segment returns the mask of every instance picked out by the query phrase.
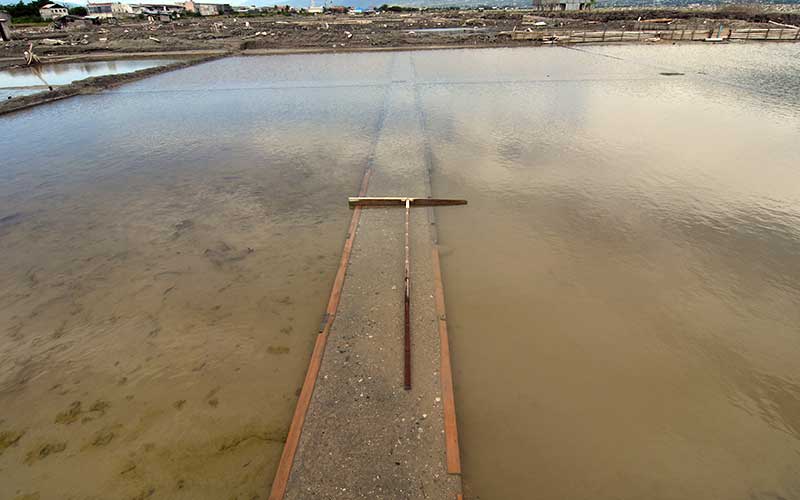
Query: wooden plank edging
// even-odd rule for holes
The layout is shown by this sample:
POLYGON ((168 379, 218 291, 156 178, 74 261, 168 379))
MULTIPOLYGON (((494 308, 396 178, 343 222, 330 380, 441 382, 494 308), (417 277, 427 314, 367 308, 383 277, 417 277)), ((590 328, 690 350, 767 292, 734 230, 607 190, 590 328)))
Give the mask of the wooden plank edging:
MULTIPOLYGON (((356 207, 353 211, 347 237, 344 244, 342 255, 326 310, 324 325, 317 337, 303 384, 272 485, 269 500, 282 500, 285 494, 304 423, 321 365, 329 332, 337 311, 357 229, 360 217, 361 207, 356 207)), ((360 189, 359 196, 365 196, 372 170, 368 168, 365 172, 360 189)))
POLYGON ((440 377, 444 415, 447 473, 452 474, 461 474, 461 464, 453 385, 452 366, 450 355, 446 313, 442 280, 438 243, 433 244, 432 259, 434 272, 436 309, 438 320, 438 328, 440 339, 440 377))

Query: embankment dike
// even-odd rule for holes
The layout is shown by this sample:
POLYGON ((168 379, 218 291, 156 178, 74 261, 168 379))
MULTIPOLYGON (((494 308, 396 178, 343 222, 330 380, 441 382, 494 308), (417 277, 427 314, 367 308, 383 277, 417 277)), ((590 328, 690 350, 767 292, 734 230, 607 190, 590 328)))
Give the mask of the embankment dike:
MULTIPOLYGON (((404 390, 404 210, 395 208, 355 208, 344 248, 343 255, 270 496, 271 500, 310 498, 453 498, 459 498, 462 485, 446 319, 433 208, 414 208, 409 226, 411 263, 412 390, 404 390)), ((405 56, 395 56, 392 82, 385 90, 383 111, 376 125, 376 131, 359 196, 430 196, 431 155, 425 138, 424 119, 412 79, 405 73, 414 70, 405 56)))

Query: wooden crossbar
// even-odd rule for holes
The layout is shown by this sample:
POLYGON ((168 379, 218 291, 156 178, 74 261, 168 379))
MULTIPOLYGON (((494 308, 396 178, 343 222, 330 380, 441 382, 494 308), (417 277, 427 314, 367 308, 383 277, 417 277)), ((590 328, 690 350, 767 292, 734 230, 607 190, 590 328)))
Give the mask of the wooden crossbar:
POLYGON ((466 205, 468 200, 458 199, 424 198, 402 197, 350 197, 348 201, 350 208, 361 207, 405 207, 407 200, 411 206, 419 207, 434 206, 443 206, 466 205))

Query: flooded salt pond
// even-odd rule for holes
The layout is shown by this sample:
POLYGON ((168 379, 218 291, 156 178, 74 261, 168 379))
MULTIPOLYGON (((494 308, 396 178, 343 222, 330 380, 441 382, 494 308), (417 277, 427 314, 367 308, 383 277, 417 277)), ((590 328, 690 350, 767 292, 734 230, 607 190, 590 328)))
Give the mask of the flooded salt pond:
POLYGON ((593 498, 790 498, 800 496, 800 383, 798 326, 800 322, 800 192, 796 79, 796 45, 725 46, 550 48, 233 58, 168 73, 99 95, 84 96, 0 118, 0 256, 0 496, 197 498, 266 497, 347 230, 346 197, 355 193, 376 141, 425 136, 434 173, 434 195, 466 197, 471 205, 439 214, 465 479, 470 498, 593 498), (422 117, 411 129, 381 130, 382 116, 413 111, 422 117))
POLYGON ((266 498, 338 262, 350 214, 345 200, 360 184, 385 94, 382 88, 228 91, 272 68, 270 60, 220 61, 124 86, 125 93, 84 96, 0 118, 0 148, 6 157, 0 170, 0 436, 0 497, 39 493, 41 498, 145 498, 152 490, 154 498, 266 498), (152 92, 183 83, 195 85, 193 92, 152 92))
POLYGON ((54 86, 65 85, 77 80, 92 77, 133 72, 147 68, 166 65, 172 63, 174 59, 143 59, 137 60, 100 61, 91 62, 46 64, 36 68, 11 68, 0 71, 0 97, 13 97, 35 93, 47 89, 47 85, 54 86))
MULTIPOLYGON (((474 67, 489 66, 514 82, 421 87, 434 163, 434 193, 469 198, 468 213, 442 210, 439 221, 454 361, 458 411, 468 497, 486 499, 540 498, 665 499, 707 498, 732 499, 800 498, 800 171, 797 46, 757 46, 740 47, 593 47, 587 51, 557 50, 558 64, 534 53, 529 69, 506 58, 473 59, 474 67), (640 77, 663 71, 684 72, 686 77, 640 77)), ((439 67, 460 63, 442 60, 439 67)))

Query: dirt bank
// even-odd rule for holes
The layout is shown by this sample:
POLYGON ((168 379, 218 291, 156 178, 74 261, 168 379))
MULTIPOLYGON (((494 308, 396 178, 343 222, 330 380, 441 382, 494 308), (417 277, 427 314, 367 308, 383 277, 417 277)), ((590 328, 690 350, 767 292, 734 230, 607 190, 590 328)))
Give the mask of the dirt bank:
POLYGON ((128 19, 115 24, 91 25, 58 30, 52 26, 15 28, 12 32, 13 40, 4 44, 0 60, 21 62, 22 53, 31 43, 39 56, 77 56, 98 53, 122 55, 133 53, 161 53, 167 51, 231 51, 261 49, 343 49, 381 47, 411 48, 428 46, 519 45, 534 42, 511 39, 511 32, 566 29, 587 30, 643 30, 653 26, 653 19, 667 19, 669 29, 712 28, 722 24, 729 28, 777 28, 771 22, 800 24, 800 11, 769 10, 765 8, 744 7, 706 10, 690 9, 607 9, 585 12, 536 13, 520 10, 434 10, 404 13, 387 12, 369 15, 271 15, 242 17, 224 16, 204 18, 183 18, 167 24, 128 19))

